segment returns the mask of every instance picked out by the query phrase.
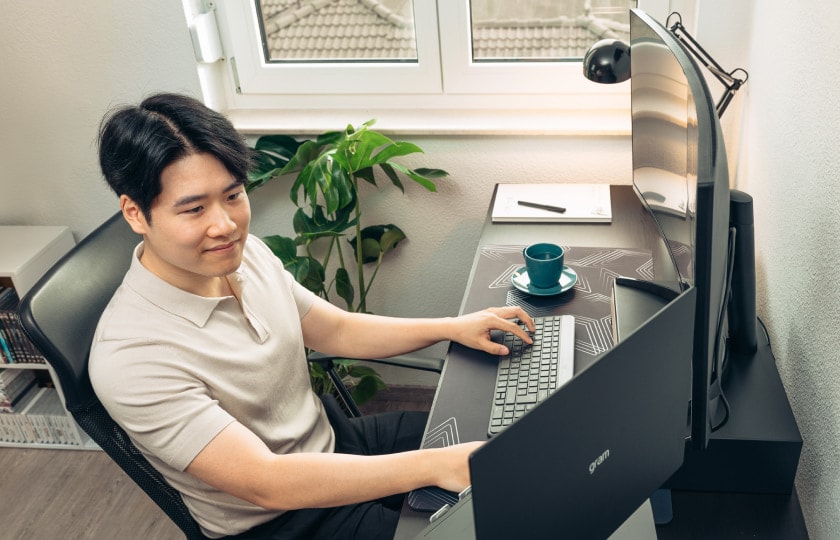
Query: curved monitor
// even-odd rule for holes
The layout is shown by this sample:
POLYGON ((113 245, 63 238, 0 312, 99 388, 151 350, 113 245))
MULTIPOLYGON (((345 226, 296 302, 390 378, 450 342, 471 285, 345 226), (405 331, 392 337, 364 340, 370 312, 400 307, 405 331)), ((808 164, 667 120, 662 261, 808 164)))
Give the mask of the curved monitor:
POLYGON ((705 448, 713 426, 722 421, 723 407, 718 411, 724 352, 723 324, 729 260, 729 184, 727 160, 718 118, 713 100, 700 69, 679 41, 661 25, 642 11, 631 10, 630 20, 633 183, 637 194, 650 211, 669 247, 669 253, 683 286, 693 285, 697 289, 692 372, 691 415, 691 443, 696 448, 705 448))

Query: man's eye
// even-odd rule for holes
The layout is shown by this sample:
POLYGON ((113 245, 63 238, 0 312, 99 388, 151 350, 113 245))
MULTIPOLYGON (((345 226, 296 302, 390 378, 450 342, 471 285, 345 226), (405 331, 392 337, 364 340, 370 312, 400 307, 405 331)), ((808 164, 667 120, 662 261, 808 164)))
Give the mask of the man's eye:
POLYGON ((183 213, 190 214, 197 214, 203 210, 203 206, 199 206, 185 210, 185 212, 183 213))
POLYGON ((241 191, 233 193, 228 197, 228 200, 232 201, 238 199, 242 196, 243 192, 241 191))

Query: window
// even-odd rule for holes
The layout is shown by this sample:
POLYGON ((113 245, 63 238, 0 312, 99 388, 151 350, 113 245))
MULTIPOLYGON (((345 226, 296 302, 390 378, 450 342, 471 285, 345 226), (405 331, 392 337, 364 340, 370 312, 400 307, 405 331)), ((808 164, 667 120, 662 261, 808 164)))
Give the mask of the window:
MULTIPOLYGON (((227 0, 213 4, 224 51, 224 61, 199 65, 204 93, 211 105, 227 110, 240 130, 258 132, 295 129, 296 116, 307 115, 304 129, 317 130, 320 117, 325 128, 371 118, 386 119, 403 132, 552 132, 574 130, 603 133, 626 132, 630 124, 624 115, 610 117, 610 111, 628 111, 629 84, 599 85, 583 79, 580 58, 590 44, 604 37, 626 38, 627 10, 636 4, 636 0, 348 0, 227 0), (357 118, 360 111, 370 112, 365 118, 357 118), (342 118, 338 125, 331 118, 342 118)), ((639 0, 639 6, 664 21, 673 0, 639 0)), ((188 21, 207 8, 200 0, 183 0, 188 21)))
POLYGON ((372 0, 367 2, 355 0, 337 0, 329 2, 308 2, 304 0, 257 0, 255 4, 261 29, 265 62, 411 62, 416 63, 418 59, 412 0, 372 0))

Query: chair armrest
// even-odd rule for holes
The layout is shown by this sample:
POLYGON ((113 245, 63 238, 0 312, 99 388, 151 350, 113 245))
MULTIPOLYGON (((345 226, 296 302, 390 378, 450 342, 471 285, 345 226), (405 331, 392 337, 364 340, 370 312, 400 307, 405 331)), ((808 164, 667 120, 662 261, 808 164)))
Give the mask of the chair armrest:
POLYGON ((333 361, 338 360, 352 360, 384 364, 440 373, 443 368, 444 360, 407 355, 396 357, 380 359, 350 359, 341 356, 324 354, 313 350, 306 359, 310 362, 319 363, 334 385, 335 389, 349 416, 354 417, 359 417, 363 415, 352 398, 351 394, 336 371, 333 361))
POLYGON ((444 359, 431 358, 412 355, 404 355, 393 357, 377 359, 351 359, 346 357, 334 355, 329 355, 314 351, 307 357, 308 361, 323 363, 334 360, 341 360, 345 359, 396 366, 432 372, 441 373, 444 363, 444 359))

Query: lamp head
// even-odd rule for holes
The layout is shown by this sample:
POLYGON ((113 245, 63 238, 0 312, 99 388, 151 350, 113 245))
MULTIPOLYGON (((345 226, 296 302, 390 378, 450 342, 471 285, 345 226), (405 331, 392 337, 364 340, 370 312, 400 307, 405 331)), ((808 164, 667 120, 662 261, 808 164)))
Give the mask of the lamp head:
POLYGON ((583 59, 584 77, 595 82, 608 84, 624 82, 630 78, 630 46, 625 42, 615 39, 604 39, 597 42, 588 50, 583 59))

